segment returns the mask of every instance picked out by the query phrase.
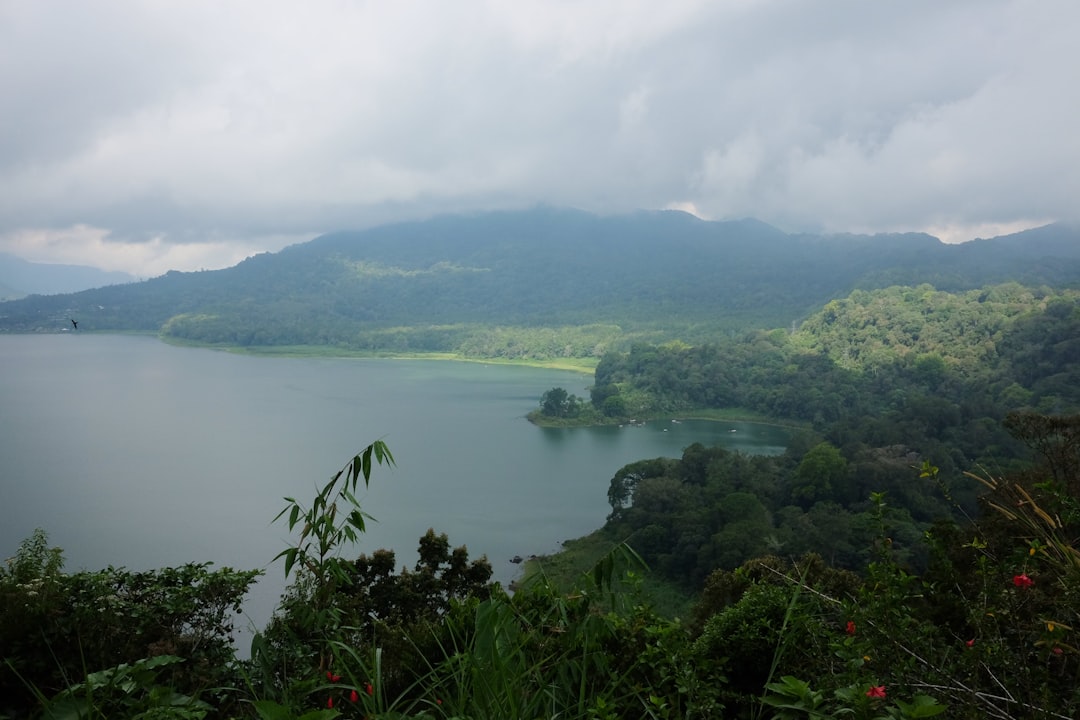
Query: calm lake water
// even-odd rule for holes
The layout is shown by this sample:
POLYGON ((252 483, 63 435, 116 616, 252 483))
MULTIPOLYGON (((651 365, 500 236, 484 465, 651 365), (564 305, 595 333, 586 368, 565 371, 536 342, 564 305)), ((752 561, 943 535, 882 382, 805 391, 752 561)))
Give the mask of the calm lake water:
POLYGON ((788 436, 782 429, 746 423, 649 423, 643 427, 555 429, 536 428, 524 418, 545 390, 558 385, 584 398, 592 377, 563 371, 446 361, 265 358, 170 346, 149 337, 73 334, 0 337, 0 557, 8 557, 37 526, 47 530, 53 544, 64 548, 68 571, 118 566, 141 570, 196 561, 268 572, 248 601, 247 612, 257 628, 265 624, 284 585, 281 564, 267 566, 288 539, 283 525, 270 525, 287 495, 305 499, 369 442, 383 438, 397 458, 395 469, 375 468, 370 489, 360 495, 365 510, 377 519, 352 555, 384 547, 396 550, 400 566, 415 564, 417 539, 430 527, 448 534, 452 545, 467 545, 472 556, 488 555, 500 581, 511 581, 519 567, 508 562, 512 556, 554 552, 562 541, 600 528, 609 510, 606 497, 609 480, 620 467, 637 459, 679 455, 694 441, 758 453, 780 453, 788 436))

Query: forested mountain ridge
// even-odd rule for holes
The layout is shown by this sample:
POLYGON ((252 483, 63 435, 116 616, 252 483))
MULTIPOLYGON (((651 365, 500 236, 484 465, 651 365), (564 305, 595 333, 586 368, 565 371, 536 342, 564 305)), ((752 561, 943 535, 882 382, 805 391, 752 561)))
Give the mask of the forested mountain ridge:
POLYGON ((634 340, 706 340, 719 333, 755 328, 787 327, 854 289, 929 282, 943 290, 961 290, 1009 280, 1052 286, 1080 284, 1080 230, 1056 225, 1006 237, 950 247, 927 235, 791 235, 754 220, 707 222, 673 210, 604 218, 573 210, 543 209, 445 217, 325 235, 274 254, 261 254, 225 270, 191 273, 172 272, 149 281, 61 296, 36 297, 0 304, 0 332, 58 331, 74 315, 85 330, 157 332, 174 339, 234 346, 317 345, 353 350, 451 351, 474 356, 596 356, 634 340), (548 335, 537 341, 538 328, 548 328, 548 335))

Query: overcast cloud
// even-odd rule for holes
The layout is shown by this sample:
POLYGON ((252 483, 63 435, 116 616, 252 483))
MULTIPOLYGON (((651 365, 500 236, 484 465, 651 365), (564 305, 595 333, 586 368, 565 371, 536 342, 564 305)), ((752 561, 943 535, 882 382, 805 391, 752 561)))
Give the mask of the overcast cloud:
POLYGON ((953 242, 1076 217, 1080 187, 1080 55, 1076 52, 1080 7, 1074 0, 999 1, 679 0, 296 2, 0 0, 0 249, 37 261, 82 263, 149 276, 169 270, 218 267, 325 232, 441 213, 550 204, 606 213, 677 207, 710 219, 755 217, 787 230, 867 231, 926 230, 953 242))

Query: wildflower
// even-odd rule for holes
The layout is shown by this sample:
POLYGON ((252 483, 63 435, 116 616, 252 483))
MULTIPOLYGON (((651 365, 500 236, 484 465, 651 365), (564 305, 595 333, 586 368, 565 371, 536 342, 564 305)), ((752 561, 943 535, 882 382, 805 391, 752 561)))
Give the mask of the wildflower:
POLYGON ((1028 588, 1034 586, 1034 581, 1024 573, 1013 577, 1013 583, 1016 587, 1023 588, 1028 588))
POLYGON ((872 698, 886 698, 886 693, 885 686, 873 686, 866 692, 866 696, 872 698))
POLYGON ((1051 650, 1053 654, 1059 656, 1063 654, 1063 651, 1061 647, 1055 647, 1051 650))
POLYGON ((1050 621, 1048 622, 1047 623, 1047 630, 1050 632, 1054 632, 1056 627, 1054 622, 1050 621))
POLYGON ((366 693, 370 696, 374 695, 373 694, 373 687, 371 683, 366 683, 365 688, 366 693))
POLYGON ((359 696, 358 692, 354 689, 353 689, 350 694, 350 702, 354 703, 358 702, 359 698, 359 696))
POLYGON ((863 659, 864 662, 869 662, 871 661, 871 657, 867 655, 864 655, 862 659, 863 659))
POLYGON ((856 630, 856 626, 854 622, 849 620, 846 625, 846 634, 850 635, 854 635, 856 630))
POLYGON ((336 683, 341 680, 341 676, 333 674, 331 671, 327 671, 326 674, 327 679, 332 683, 336 683))
POLYGON ((972 648, 975 642, 975 638, 971 638, 973 639, 970 639, 965 643, 968 648, 972 648))
POLYGON ((327 708, 332 709, 334 705, 333 704, 333 699, 332 697, 328 697, 327 702, 327 708))
POLYGON ((436 699, 436 704, 441 705, 443 701, 439 698, 436 699))

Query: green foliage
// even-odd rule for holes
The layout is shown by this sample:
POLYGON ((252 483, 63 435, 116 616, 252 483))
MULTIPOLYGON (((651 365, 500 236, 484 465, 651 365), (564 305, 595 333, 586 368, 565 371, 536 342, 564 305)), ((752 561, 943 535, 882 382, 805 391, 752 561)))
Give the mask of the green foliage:
POLYGON ((917 695, 909 702, 893 699, 888 705, 883 699, 888 696, 883 686, 852 685, 835 690, 832 699, 827 699, 823 692, 812 689, 809 683, 789 675, 777 682, 767 684, 768 692, 761 701, 774 710, 772 717, 776 720, 826 719, 840 717, 907 720, 911 719, 933 717, 949 710, 935 699, 927 695, 917 695))
POLYGON ((544 392, 540 401, 540 411, 544 416, 559 418, 573 418, 579 414, 581 401, 576 395, 569 394, 564 388, 556 387, 544 392))
MULTIPOLYGON (((493 570, 485 557, 470 563, 466 547, 451 548, 447 536, 430 530, 419 541, 419 558, 413 571, 397 570, 394 552, 381 549, 352 561, 340 561, 349 582, 335 584, 332 602, 335 626, 328 629, 313 627, 310 610, 316 590, 313 578, 306 575, 290 587, 264 634, 259 639, 257 662, 271 665, 261 681, 265 688, 284 688, 289 679, 313 673, 328 636, 331 656, 338 656, 343 648, 379 647, 382 682, 395 693, 411 681, 411 668, 425 652, 430 652, 433 638, 429 638, 429 628, 448 614, 456 603, 474 599, 488 599, 501 593, 490 581, 493 570)), ((327 661, 327 667, 341 665, 332 658, 327 661)))
POLYGON ((15 711, 34 703, 35 692, 48 696, 69 687, 89 671, 132 665, 145 658, 166 655, 183 657, 183 665, 161 664, 170 685, 183 694, 235 681, 231 670, 233 617, 241 611, 242 599, 261 571, 211 570, 209 562, 136 573, 117 568, 64 574, 61 549, 48 547, 45 531, 38 530, 24 543, 6 568, 0 569, 0 643, 6 662, 0 665, 0 710, 15 711))
MULTIPOLYGON (((609 483, 608 497, 612 508, 605 527, 609 537, 625 537, 660 576, 694 592, 716 568, 732 570, 752 558, 778 553, 793 557, 816 552, 840 567, 857 568, 864 566, 875 529, 867 501, 855 496, 846 459, 828 444, 819 444, 801 458, 792 453, 779 457, 747 456, 737 452, 695 444, 685 448, 681 460, 661 459, 635 462, 619 470, 609 483), (807 509, 789 504, 789 498, 805 493, 813 482, 822 483, 807 509)), ((898 545, 913 557, 927 522, 900 509, 889 509, 888 522, 894 526, 898 545)), ((935 492, 930 485, 923 492, 935 492)))
POLYGON ((847 504, 854 500, 848 480, 848 463, 839 450, 825 441, 808 450, 794 471, 790 485, 792 500, 807 509, 819 501, 838 501, 842 504, 847 504))
POLYGON ((213 707, 195 698, 180 693, 160 682, 161 669, 182 662, 183 658, 166 655, 160 655, 88 674, 84 681, 66 689, 44 705, 43 717, 47 720, 91 720, 115 718, 130 718, 134 720, 202 720, 213 707))
POLYGON ((449 716, 485 718, 532 717, 613 718, 649 716, 672 717, 716 714, 717 705, 715 667, 691 655, 687 636, 677 623, 662 619, 641 605, 614 612, 599 612, 599 595, 618 584, 622 554, 618 547, 599 561, 577 590, 560 594, 539 575, 516 592, 512 599, 500 598, 457 606, 444 620, 441 650, 430 663, 427 675, 419 680, 428 694, 442 700, 441 710, 449 716))
MULTIPOLYGON (((874 492, 886 492, 890 499, 886 520, 898 560, 923 569, 929 557, 921 537, 934 521, 976 514, 979 485, 961 471, 977 465, 1007 468, 1016 464, 1024 449, 1000 419, 1019 406, 1080 409, 1080 358, 1072 338, 1080 336, 1080 297, 1073 291, 1032 290, 1013 283, 954 295, 926 286, 854 292, 847 299, 832 301, 794 333, 760 332, 708 345, 635 345, 627 353, 609 352, 597 366, 592 394, 596 414, 608 413, 607 402, 618 397, 622 409, 644 416, 690 413, 696 408, 737 408, 811 423, 817 433, 794 443, 781 459, 752 459, 704 448, 687 448, 677 468, 628 465, 610 482, 608 530, 631 541, 658 573, 694 589, 714 567, 732 568, 760 554, 816 552, 841 567, 863 568, 876 527, 867 498, 874 492), (950 489, 949 504, 940 502, 940 483, 911 482, 911 468, 926 460, 938 465, 950 489), (761 508, 739 494, 753 494, 761 508)), ((1055 475, 1075 477, 1079 460, 1061 457, 1055 475)))
POLYGON ((986 440, 955 432, 984 416, 996 426, 1006 412, 1025 404, 1044 412, 1079 406, 1080 354, 1075 340, 1080 330, 1080 298, 1075 291, 1030 290, 1013 284, 953 294, 924 285, 914 288, 894 287, 872 291, 857 291, 807 318, 793 335, 757 331, 727 340, 713 339, 693 347, 635 345, 626 352, 609 352, 596 367, 594 403, 600 411, 614 388, 637 416, 682 412, 697 408, 739 407, 778 417, 813 422, 819 429, 842 428, 879 445, 911 443, 930 434, 947 439, 974 454, 986 440))
POLYGON ((341 625, 342 611, 337 601, 337 587, 351 584, 351 578, 339 555, 342 545, 355 543, 360 533, 365 532, 365 519, 369 517, 363 512, 356 494, 360 478, 368 487, 373 464, 394 466, 394 458, 383 441, 375 441, 355 456, 324 485, 317 492, 309 508, 294 499, 286 496, 287 506, 275 517, 274 522, 286 515, 290 532, 300 524, 302 528, 295 545, 280 552, 273 560, 284 559, 286 577, 292 573, 304 593, 306 602, 294 605, 294 612, 301 614, 297 621, 319 646, 318 657, 318 672, 326 672, 332 655, 330 642, 341 625))

